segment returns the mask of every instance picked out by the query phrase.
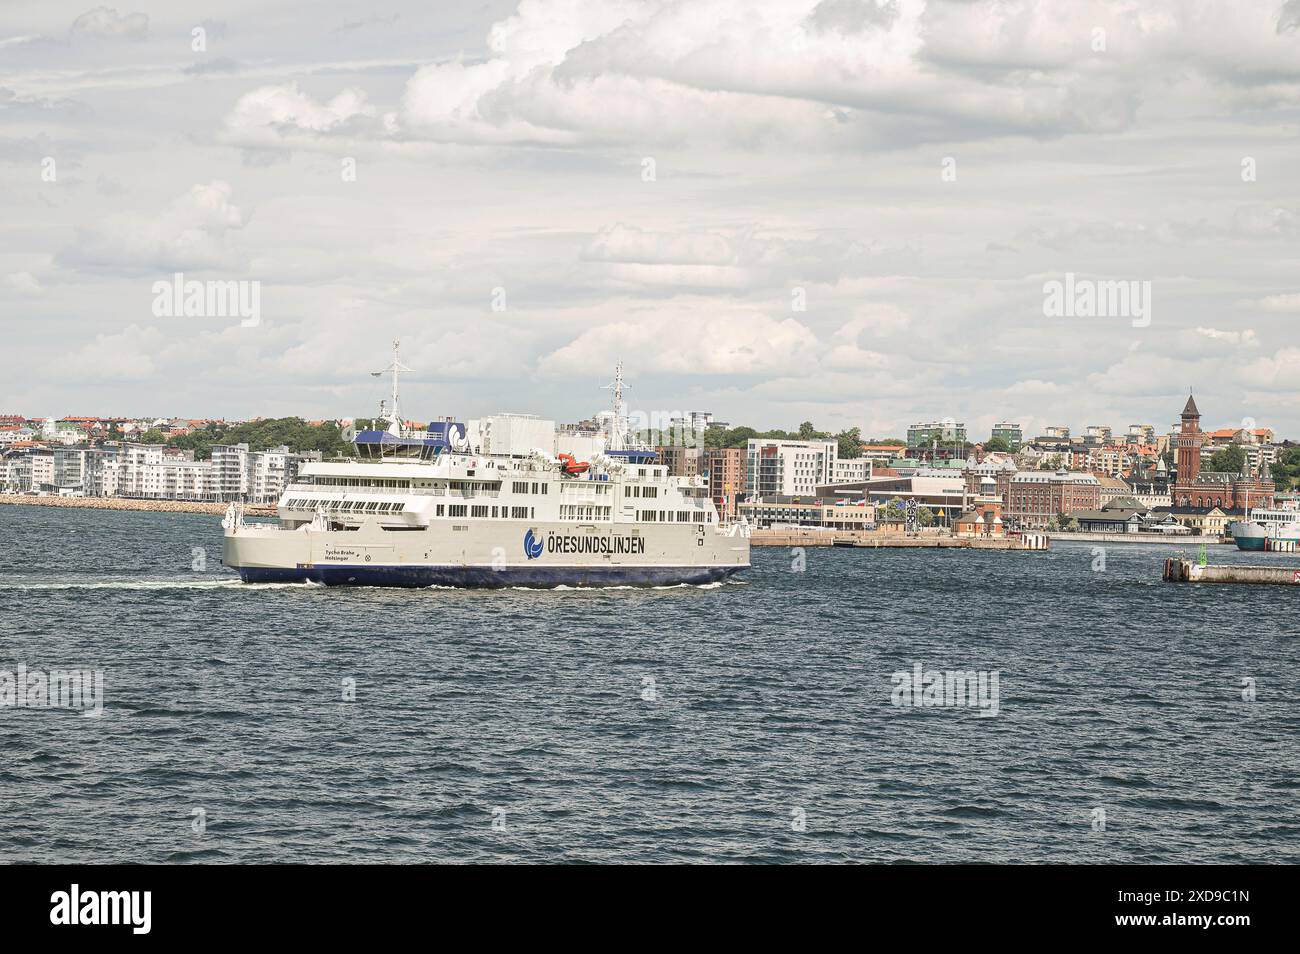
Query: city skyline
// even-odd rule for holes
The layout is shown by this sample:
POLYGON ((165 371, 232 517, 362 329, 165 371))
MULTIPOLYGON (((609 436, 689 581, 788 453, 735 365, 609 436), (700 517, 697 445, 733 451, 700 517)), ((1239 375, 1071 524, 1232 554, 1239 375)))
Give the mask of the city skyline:
POLYGON ((1294 106, 1300 98, 1300 6, 1292 2, 1070 5, 817 0, 746 4, 496 2, 433 13, 412 2, 320 4, 309 27, 291 4, 235 1, 215 12, 201 3, 7 3, 0 21, 0 189, 12 218, 0 235, 0 305, 7 356, 0 408, 16 413, 346 417, 377 404, 366 378, 395 336, 418 374, 403 384, 411 417, 480 416, 508 409, 573 421, 591 414, 616 359, 628 361, 632 407, 702 409, 733 423, 899 435, 913 422, 955 417, 977 435, 1010 418, 1032 433, 1052 424, 1168 425, 1191 384, 1215 427, 1251 418, 1283 435, 1300 435, 1299 301, 1291 250, 1300 234, 1294 106), (160 316, 153 288, 178 274, 202 282, 258 282, 260 318, 160 316), (1055 287, 1096 286, 1099 306, 1052 308, 1055 287), (1100 307, 1108 283, 1134 283, 1129 315, 1100 307))

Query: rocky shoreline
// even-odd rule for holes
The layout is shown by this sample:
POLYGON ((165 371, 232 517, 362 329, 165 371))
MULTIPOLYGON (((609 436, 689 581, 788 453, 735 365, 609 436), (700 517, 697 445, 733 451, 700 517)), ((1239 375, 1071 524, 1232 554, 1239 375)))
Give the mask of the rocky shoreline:
MULTIPOLYGON (((96 509, 179 513, 224 514, 229 504, 209 502, 122 498, 71 497, 0 494, 0 504, 58 507, 77 509, 96 509)), ((270 505, 243 505, 243 513, 252 516, 275 516, 276 508, 270 505)))

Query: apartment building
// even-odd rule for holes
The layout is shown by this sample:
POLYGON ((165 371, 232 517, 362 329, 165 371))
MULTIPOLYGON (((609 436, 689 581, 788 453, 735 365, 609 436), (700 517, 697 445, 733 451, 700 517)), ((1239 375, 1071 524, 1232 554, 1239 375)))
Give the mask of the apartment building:
POLYGON ((1024 442, 1023 429, 1019 423, 1009 422, 1001 422, 994 425, 991 434, 991 438, 999 438, 1006 442, 1009 448, 1013 452, 1019 449, 1024 442))
POLYGON ((794 496, 814 493, 817 485, 834 483, 835 468, 838 457, 838 443, 834 439, 802 441, 792 440, 750 439, 746 449, 746 493, 750 499, 777 495, 794 496))
POLYGON ((937 443, 940 447, 947 445, 964 444, 967 440, 966 424, 948 420, 939 422, 917 423, 908 427, 907 436, 907 447, 912 448, 929 447, 937 443))

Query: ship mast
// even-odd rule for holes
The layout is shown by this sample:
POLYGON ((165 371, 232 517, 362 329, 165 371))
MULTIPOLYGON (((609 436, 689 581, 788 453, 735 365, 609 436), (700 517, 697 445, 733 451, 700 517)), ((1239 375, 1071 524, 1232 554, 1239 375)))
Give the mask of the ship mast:
POLYGON ((627 423, 626 410, 623 394, 624 390, 629 387, 624 382, 622 372, 622 363, 620 359, 616 365, 614 381, 610 384, 603 386, 604 389, 611 389, 613 393, 613 416, 608 450, 622 450, 627 449, 627 423))
POLYGON ((386 414, 381 401, 381 419, 387 419, 389 423, 388 432, 398 437, 402 437, 403 425, 399 404, 399 374, 404 373, 409 373, 413 370, 400 362, 399 353, 400 341, 395 339, 393 343, 393 361, 390 366, 379 371, 371 372, 371 376, 378 377, 386 373, 392 374, 391 404, 388 408, 386 414))

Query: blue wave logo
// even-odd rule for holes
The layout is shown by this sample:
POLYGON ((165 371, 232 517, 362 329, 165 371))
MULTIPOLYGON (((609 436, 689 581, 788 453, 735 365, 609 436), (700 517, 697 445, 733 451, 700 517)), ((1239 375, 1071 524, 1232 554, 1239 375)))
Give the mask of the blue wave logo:
POLYGON ((526 557, 531 560, 540 557, 544 549, 544 543, 535 537, 532 529, 528 529, 524 535, 523 546, 526 557))

